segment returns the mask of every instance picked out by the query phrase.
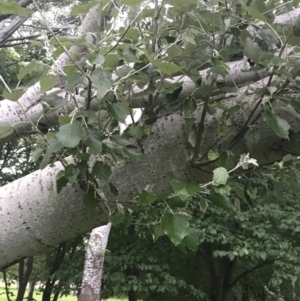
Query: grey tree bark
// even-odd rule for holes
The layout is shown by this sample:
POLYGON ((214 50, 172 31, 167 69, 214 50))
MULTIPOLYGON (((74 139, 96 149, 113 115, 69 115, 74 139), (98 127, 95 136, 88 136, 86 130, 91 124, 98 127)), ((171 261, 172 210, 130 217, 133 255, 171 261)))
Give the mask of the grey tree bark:
POLYGON ((79 301, 97 301, 101 299, 101 284, 103 269, 105 253, 111 227, 111 223, 108 223, 107 225, 95 228, 91 233, 90 238, 86 247, 86 251, 84 269, 81 290, 80 294, 78 298, 79 301))

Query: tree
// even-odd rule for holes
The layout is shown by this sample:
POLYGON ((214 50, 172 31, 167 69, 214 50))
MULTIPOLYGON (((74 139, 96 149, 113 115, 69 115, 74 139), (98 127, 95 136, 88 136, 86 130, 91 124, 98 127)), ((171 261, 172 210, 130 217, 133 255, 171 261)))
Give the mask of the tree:
MULTIPOLYGON (((299 149, 297 85, 298 65, 297 53, 298 49, 297 22, 300 11, 296 4, 282 8, 281 3, 256 1, 249 6, 244 3, 218 5, 192 0, 187 3, 168 1, 170 8, 157 1, 150 7, 150 1, 121 1, 128 6, 131 18, 127 27, 114 28, 114 20, 120 20, 123 7, 119 8, 115 2, 105 1, 87 3, 73 7, 72 15, 86 14, 75 36, 53 37, 50 44, 56 50, 50 53, 55 61, 52 67, 34 60, 19 72, 19 80, 40 66, 44 72, 37 83, 28 88, 11 90, 8 86, 0 106, 1 144, 29 134, 37 134, 39 138, 37 153, 42 155, 41 170, 0 188, 0 238, 0 266, 4 267, 19 259, 59 243, 102 224, 111 216, 111 220, 129 216, 130 212, 127 207, 137 205, 137 200, 148 203, 158 199, 178 198, 185 203, 193 194, 210 193, 210 201, 235 211, 231 196, 227 195, 226 184, 229 173, 252 164, 267 164, 282 160, 284 155, 297 153, 299 149), (116 129, 116 122, 124 122, 131 108, 146 108, 141 123, 134 124, 120 137, 116 129), (235 87, 250 83, 254 83, 239 90, 235 87), (41 129, 41 124, 49 129, 46 135, 41 129), (73 156, 64 159, 65 152, 73 156), (235 164, 226 169, 229 161, 235 164)), ((188 218, 182 210, 168 211, 162 220, 166 226, 165 231, 176 245, 189 235, 188 218), (185 235, 166 229, 172 225, 184 225, 185 235)), ((1 37, 7 37, 28 18, 29 9, 14 4, 15 12, 21 14, 2 30, 1 37)), ((1 6, 1 12, 11 14, 10 8, 5 1, 1 6)), ((34 9, 40 12, 39 4, 33 1, 34 9)), ((53 31, 44 21, 44 25, 52 35, 53 31)))

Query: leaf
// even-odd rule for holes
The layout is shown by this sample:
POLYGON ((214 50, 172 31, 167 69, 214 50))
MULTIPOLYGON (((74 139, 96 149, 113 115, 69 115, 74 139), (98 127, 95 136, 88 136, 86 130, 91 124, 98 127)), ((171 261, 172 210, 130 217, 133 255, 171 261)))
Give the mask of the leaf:
POLYGON ((199 200, 200 205, 199 203, 199 208, 201 212, 205 213, 208 207, 209 207, 207 202, 206 199, 205 199, 202 197, 200 197, 200 202, 199 200))
POLYGON ((81 4, 76 5, 72 8, 71 15, 75 15, 84 14, 87 12, 93 7, 99 3, 95 1, 92 1, 92 2, 81 4))
POLYGON ((139 151, 139 150, 132 148, 125 148, 123 149, 125 154, 129 157, 133 159, 139 160, 140 161, 144 161, 148 160, 148 157, 144 154, 139 151))
POLYGON ((58 80, 58 76, 57 75, 49 74, 44 74, 40 79, 41 91, 44 92, 48 91, 53 88, 53 87, 57 81, 58 80))
POLYGON ((109 137, 111 138, 110 139, 117 144, 124 147, 131 145, 133 144, 129 141, 125 139, 119 135, 113 135, 109 137))
POLYGON ((252 40, 251 38, 247 37, 246 40, 244 48, 244 55, 257 64, 260 63, 261 59, 261 53, 262 53, 261 49, 257 43, 253 41, 252 40))
POLYGON ((128 5, 136 5, 144 1, 142 0, 121 0, 121 4, 128 5))
POLYGON ((25 7, 25 8, 20 5, 15 1, 10 1, 0 0, 0 15, 10 14, 15 15, 30 15, 33 13, 31 9, 25 7))
POLYGON ((262 114, 262 116, 265 121, 269 126, 279 137, 283 138, 288 139, 290 126, 285 119, 280 118, 280 117, 273 113, 269 106, 265 105, 264 107, 264 111, 262 114))
POLYGON ((115 103, 111 104, 108 104, 107 107, 108 111, 112 117, 116 119, 116 120, 121 122, 124 123, 126 118, 130 113, 128 109, 123 105, 119 103, 115 103))
POLYGON ((6 123, 1 123, 0 121, 0 139, 4 138, 8 136, 14 132, 14 128, 10 125, 6 123))
POLYGON ((4 98, 12 101, 17 101, 24 93, 24 91, 22 90, 18 90, 14 91, 11 93, 5 90, 4 91, 2 95, 4 98))
POLYGON ((242 5, 245 10, 248 11, 251 16, 255 19, 257 19, 263 21, 267 21, 265 17, 262 13, 258 11, 256 7, 253 5, 251 5, 249 6, 244 3, 247 1, 241 0, 237 1, 242 5))
POLYGON ((81 139, 82 133, 83 133, 82 126, 79 121, 75 121, 72 123, 64 125, 59 128, 59 132, 56 135, 56 137, 60 143, 62 143, 65 147, 69 147, 71 148, 76 147, 79 143, 81 139))
POLYGON ((51 155, 51 153, 55 153, 59 151, 64 147, 63 144, 62 144, 58 141, 56 137, 54 137, 48 140, 48 151, 51 155))
POLYGON ((157 198, 157 196, 149 193, 149 192, 145 190, 141 190, 143 191, 139 194, 139 202, 143 204, 152 204, 157 198))
POLYGON ((227 211, 228 212, 233 212, 237 209, 236 208, 228 198, 212 190, 210 194, 210 199, 213 204, 218 207, 227 211))
POLYGON ((198 0, 167 0, 167 3, 169 3, 174 6, 185 6, 195 4, 199 3, 198 2, 198 0))
POLYGON ((46 71, 49 70, 50 67, 42 62, 41 62, 34 59, 31 62, 24 67, 20 69, 18 75, 17 74, 18 80, 22 80, 26 75, 32 75, 32 73, 34 73, 39 72, 37 73, 42 74, 46 71))
POLYGON ((149 135, 150 131, 150 127, 148 125, 145 125, 141 126, 132 126, 129 131, 129 135, 139 140, 145 135, 149 135))
POLYGON ((64 176, 64 172, 62 177, 61 175, 60 177, 56 179, 57 193, 59 194, 63 188, 67 185, 68 181, 66 177, 64 176))
POLYGON ((154 241, 155 241, 160 237, 164 235, 164 233, 163 232, 160 224, 156 224, 154 227, 153 231, 154 233, 154 241))
POLYGON ((102 183, 105 184, 108 182, 109 178, 110 177, 112 173, 111 168, 111 166, 104 162, 99 161, 95 163, 92 169, 92 175, 96 177, 101 180, 102 183))
POLYGON ((201 191, 202 189, 199 184, 191 183, 183 183, 176 180, 172 180, 171 183, 172 186, 175 193, 183 200, 185 200, 190 197, 201 191))
POLYGON ((111 80, 111 76, 109 72, 105 70, 104 70, 100 67, 99 66, 93 73, 91 77, 92 82, 94 87, 97 89, 98 93, 98 97, 100 97, 107 93, 111 88, 113 84, 113 81, 111 80))
POLYGON ((43 96, 43 98, 44 102, 52 108, 55 109, 57 109, 67 105, 67 99, 65 98, 60 97, 56 95, 51 95, 47 96, 43 96))
POLYGON ((97 200, 95 198, 93 193, 91 192, 89 192, 84 196, 83 201, 85 205, 88 209, 93 210, 95 209, 97 204, 97 200))
POLYGON ((168 236, 175 246, 176 246, 181 243, 185 236, 189 234, 190 231, 189 226, 188 217, 177 213, 174 214, 166 212, 162 217, 161 222, 161 226, 164 233, 168 236))
POLYGON ((109 187, 110 191, 114 196, 118 196, 119 192, 118 194, 118 189, 117 188, 114 184, 110 183, 109 182, 109 187))
POLYGON ((118 210, 116 211, 111 215, 110 215, 109 219, 113 226, 115 226, 121 223, 125 220, 125 214, 122 210, 118 210))
POLYGON ((77 179, 79 174, 80 174, 80 170, 73 164, 68 164, 70 165, 66 166, 65 171, 65 177, 71 182, 76 182, 77 179))
POLYGON ((190 232, 187 236, 185 236, 182 242, 184 244, 192 251, 196 252, 198 248, 199 242, 199 234, 197 230, 192 228, 191 227, 190 232))
POLYGON ((223 154, 219 157, 218 164, 222 167, 227 168, 225 169, 230 170, 232 169, 237 165, 239 161, 237 157, 232 154, 232 153, 227 152, 223 154))
POLYGON ((163 72, 169 75, 170 75, 179 71, 183 69, 180 66, 173 63, 158 61, 160 60, 152 60, 151 62, 159 69, 163 72))
POLYGON ((89 148, 89 153, 96 155, 102 153, 102 142, 104 138, 104 136, 99 133, 100 132, 95 129, 87 128, 85 130, 85 135, 82 136, 82 140, 89 148))
POLYGON ((43 157, 43 158, 39 166, 39 169, 43 169, 48 165, 50 158, 48 154, 45 154, 43 157))
POLYGON ((226 169, 222 167, 218 167, 220 168, 216 168, 213 172, 213 181, 214 185, 218 186, 219 185, 224 185, 226 184, 229 177, 229 175, 226 169))
POLYGON ((119 56, 117 54, 113 53, 110 53, 105 56, 105 61, 103 65, 104 68, 109 68, 113 69, 118 66, 119 62, 119 56))
POLYGON ((179 196, 172 196, 170 197, 169 197, 165 199, 165 203, 167 203, 169 207, 173 209, 174 208, 182 208, 186 207, 186 202, 182 200, 179 196))
POLYGON ((103 56, 99 54, 93 54, 89 57, 89 61, 93 64, 101 65, 103 64, 105 60, 104 56, 103 56))

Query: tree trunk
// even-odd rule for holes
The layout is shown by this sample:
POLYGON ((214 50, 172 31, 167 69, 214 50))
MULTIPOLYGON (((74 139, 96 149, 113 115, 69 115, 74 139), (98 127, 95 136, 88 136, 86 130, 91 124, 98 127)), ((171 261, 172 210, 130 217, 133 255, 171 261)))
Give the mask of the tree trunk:
POLYGON ((53 263, 52 267, 51 272, 48 278, 43 292, 42 301, 51 301, 51 296, 56 280, 55 276, 54 278, 53 276, 55 272, 59 269, 64 259, 65 255, 65 243, 61 243, 57 248, 57 252, 55 260, 53 263))
POLYGON ((128 301, 137 301, 137 299, 136 292, 132 290, 129 290, 128 293, 128 301))
POLYGON ((33 295, 35 287, 36 281, 30 281, 29 283, 29 287, 27 299, 29 301, 33 301, 33 295))
POLYGON ((33 258, 32 256, 27 259, 27 262, 26 269, 24 272, 25 263, 25 259, 20 261, 19 264, 19 270, 18 274, 19 280, 19 285, 16 301, 21 301, 25 298, 24 297, 26 290, 27 285, 29 281, 30 276, 32 271, 33 265, 33 258))
POLYGON ((93 229, 91 233, 90 238, 87 245, 86 250, 84 269, 80 294, 77 301, 99 301, 101 297, 101 284, 103 269, 105 253, 110 231, 111 227, 111 223, 108 223, 107 225, 93 229))

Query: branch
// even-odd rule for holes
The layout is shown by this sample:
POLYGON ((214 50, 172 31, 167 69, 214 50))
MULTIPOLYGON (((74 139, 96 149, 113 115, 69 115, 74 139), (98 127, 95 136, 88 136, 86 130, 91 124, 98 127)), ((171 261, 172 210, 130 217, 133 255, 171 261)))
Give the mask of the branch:
MULTIPOLYGON (((21 0, 19 3, 21 7, 26 7, 33 2, 31 1, 33 0, 21 0)), ((11 16, 13 15, 9 14, 6 14, 4 15, 0 15, 0 22, 10 17, 11 16)))
POLYGON ((253 272, 254 271, 259 269, 267 265, 274 263, 278 258, 277 259, 269 260, 263 262, 245 271, 238 276, 229 284, 229 288, 231 288, 239 281, 247 275, 253 272))
POLYGON ((104 258, 111 227, 111 223, 108 223, 107 225, 96 228, 91 232, 90 238, 87 245, 86 250, 84 269, 82 281, 82 285, 80 294, 78 298, 79 301, 97 301, 101 299, 100 290, 101 292, 101 283, 103 271, 104 258))

